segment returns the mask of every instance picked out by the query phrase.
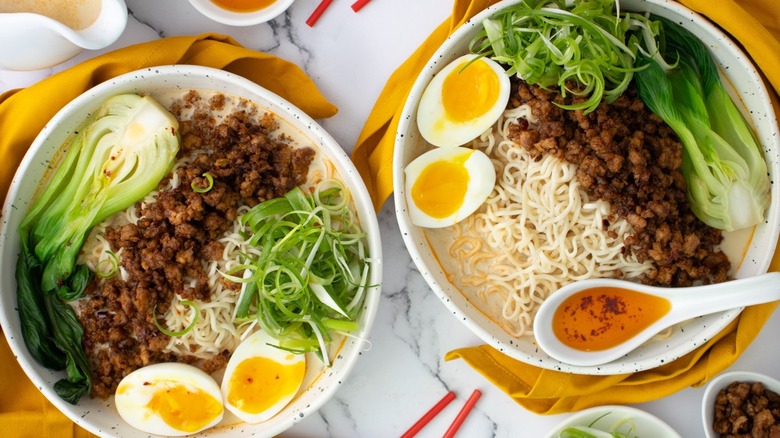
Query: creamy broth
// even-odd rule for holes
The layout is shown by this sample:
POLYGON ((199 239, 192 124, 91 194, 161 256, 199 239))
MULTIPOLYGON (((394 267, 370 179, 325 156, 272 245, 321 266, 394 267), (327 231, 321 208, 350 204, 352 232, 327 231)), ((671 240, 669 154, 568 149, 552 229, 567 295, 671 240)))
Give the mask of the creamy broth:
MULTIPOLYGON (((464 273, 456 260, 449 253, 449 249, 454 241, 450 227, 441 229, 425 229, 423 233, 433 255, 441 268, 446 274, 449 281, 474 307, 509 334, 513 334, 518 328, 502 316, 503 297, 493 293, 485 293, 482 288, 464 283, 464 273)), ((751 244, 755 227, 729 232, 723 232, 723 241, 720 248, 731 261, 730 276, 734 276, 744 262, 745 256, 751 244)), ((492 258, 478 263, 476 268, 486 270, 495 262, 492 258)))
POLYGON ((33 13, 46 16, 62 23, 76 30, 80 30, 86 28, 96 20, 101 10, 101 0, 3 0, 0 4, 0 13, 33 13))

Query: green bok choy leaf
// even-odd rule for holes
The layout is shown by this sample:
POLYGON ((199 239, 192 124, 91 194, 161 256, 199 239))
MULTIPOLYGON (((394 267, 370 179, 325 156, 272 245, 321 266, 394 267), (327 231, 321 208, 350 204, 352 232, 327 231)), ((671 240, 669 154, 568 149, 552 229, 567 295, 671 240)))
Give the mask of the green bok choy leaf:
POLYGON ((85 266, 76 266, 76 261, 84 241, 91 228, 111 215, 132 205, 154 189, 170 171, 179 148, 178 123, 174 116, 151 98, 129 93, 108 98, 83 124, 66 146, 67 151, 61 164, 20 225, 20 254, 16 269, 18 303, 23 336, 30 354, 44 366, 57 370, 66 369, 67 379, 57 382, 54 389, 66 401, 76 403, 80 397, 88 393, 91 385, 87 359, 82 347, 82 329, 71 306, 64 302, 81 296, 92 275, 85 266))
POLYGON ((769 190, 770 185, 762 150, 749 125, 724 88, 715 65, 706 48, 694 35, 669 20, 659 19, 663 26, 666 43, 665 58, 678 58, 678 66, 666 74, 654 60, 644 59, 648 67, 636 73, 635 78, 640 97, 651 110, 660 117, 676 132, 684 147, 682 171, 688 185, 688 195, 693 213, 707 225, 728 231, 754 226, 762 221, 770 200, 769 190))

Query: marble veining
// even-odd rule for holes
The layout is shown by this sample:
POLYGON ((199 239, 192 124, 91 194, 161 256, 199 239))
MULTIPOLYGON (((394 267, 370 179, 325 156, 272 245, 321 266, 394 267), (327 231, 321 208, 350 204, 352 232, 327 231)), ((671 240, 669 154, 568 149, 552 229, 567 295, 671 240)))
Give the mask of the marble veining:
MULTIPOLYGON (((541 416, 528 412, 462 361, 444 362, 443 355, 454 348, 482 344, 436 297, 414 265, 401 238, 391 198, 378 214, 382 234, 384 281, 380 306, 370 337, 358 361, 331 401, 281 435, 285 437, 398 437, 450 390, 458 396, 417 436, 434 437, 442 435, 475 388, 484 393, 458 434, 463 437, 544 437, 565 415, 541 416)), ((357 14, 350 9, 351 0, 336 0, 312 29, 304 23, 318 1, 297 1, 285 14, 266 24, 243 28, 221 25, 202 16, 184 0, 170 1, 127 0, 130 15, 127 28, 118 42, 103 51, 85 52, 60 66, 35 72, 0 71, 0 91, 26 86, 103 52, 162 37, 213 32, 231 36, 245 46, 277 55, 297 64, 312 77, 326 97, 339 107, 339 114, 320 123, 350 153, 372 107, 389 76, 450 13, 453 0, 375 0, 357 14)), ((699 414, 702 388, 689 388, 657 401, 636 406, 662 418, 685 437, 703 436, 699 414)), ((745 354, 730 368, 761 372, 776 376, 780 353, 772 336, 780 331, 780 317, 775 315, 745 354)))

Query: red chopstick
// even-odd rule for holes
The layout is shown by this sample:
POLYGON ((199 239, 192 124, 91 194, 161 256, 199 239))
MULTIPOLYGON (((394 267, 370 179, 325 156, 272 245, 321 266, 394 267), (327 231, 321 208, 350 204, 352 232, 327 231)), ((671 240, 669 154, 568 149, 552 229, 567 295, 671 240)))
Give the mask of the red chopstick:
POLYGON ((456 433, 482 394, 479 390, 475 389, 458 414, 453 422, 445 433, 443 438, 450 438, 454 437, 456 433))
POLYGON ((357 12, 370 2, 372 0, 359 0, 354 3, 351 6, 354 12, 357 12))
POLYGON ((333 0, 322 0, 321 2, 306 21, 306 24, 311 27, 313 27, 325 10, 329 7, 333 0))
POLYGON ((403 434, 401 438, 410 438, 414 436, 426 425, 446 406, 455 398, 455 394, 451 391, 450 391, 412 426, 412 427, 403 434))

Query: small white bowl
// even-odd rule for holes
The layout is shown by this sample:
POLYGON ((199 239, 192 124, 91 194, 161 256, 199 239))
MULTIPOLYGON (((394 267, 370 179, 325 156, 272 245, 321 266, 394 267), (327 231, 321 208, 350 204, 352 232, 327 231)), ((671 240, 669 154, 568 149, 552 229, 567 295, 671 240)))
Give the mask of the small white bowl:
POLYGON ((722 374, 710 381, 707 385, 704 392, 701 411, 704 430, 707 438, 718 438, 721 436, 713 429, 714 411, 714 406, 715 400, 719 392, 733 382, 760 382, 767 389, 780 394, 780 381, 766 375, 754 372, 744 371, 730 371, 722 374))
POLYGON ((96 3, 101 9, 94 21, 85 28, 77 30, 46 16, 33 13, 0 13, 0 69, 15 70, 36 70, 50 67, 69 60, 84 50, 96 50, 104 48, 112 44, 122 35, 127 23, 127 9, 124 0, 101 0, 96 3))
POLYGON ((240 12, 226 9, 218 5, 211 0, 189 0, 190 4, 207 17, 220 23, 235 26, 249 26, 264 23, 273 19, 285 12, 290 7, 294 0, 277 0, 272 4, 264 8, 253 11, 245 12, 240 12))
POLYGON ((630 436, 665 438, 680 438, 679 434, 666 423, 657 417, 639 409, 631 407, 618 405, 605 405, 582 410, 568 417, 551 431, 546 438, 557 438, 564 429, 576 426, 588 426, 598 419, 594 427, 599 427, 606 431, 616 423, 627 418, 631 420, 636 428, 630 436))

